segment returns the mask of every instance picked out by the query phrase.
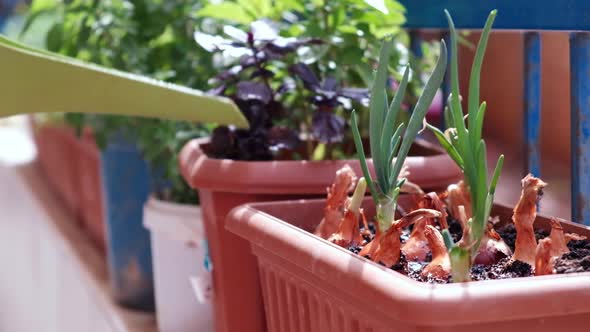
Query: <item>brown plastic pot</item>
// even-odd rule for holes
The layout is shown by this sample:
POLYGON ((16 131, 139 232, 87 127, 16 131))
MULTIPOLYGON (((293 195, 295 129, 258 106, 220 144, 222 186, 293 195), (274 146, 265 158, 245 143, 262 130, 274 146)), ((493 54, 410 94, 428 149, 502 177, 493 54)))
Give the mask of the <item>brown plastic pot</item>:
POLYGON ((106 241, 104 217, 102 205, 102 197, 100 161, 100 152, 96 144, 94 136, 89 128, 86 128, 77 143, 77 149, 76 153, 77 163, 77 169, 79 188, 80 207, 82 222, 92 240, 102 253, 106 255, 106 241))
MULTIPOLYGON (((256 260, 250 251, 248 242, 225 229, 225 217, 231 209, 243 203, 325 196, 327 187, 331 184, 336 171, 348 163, 358 174, 362 173, 357 160, 324 161, 319 162, 303 161, 284 161, 252 162, 225 160, 208 158, 200 148, 200 144, 206 144, 207 140, 199 139, 188 142, 179 155, 182 175, 193 188, 198 188, 208 242, 213 265, 216 325, 218 331, 250 331, 257 332, 265 330, 265 319, 256 260)), ((425 188, 440 188, 461 178, 460 171, 448 156, 427 143, 420 142, 424 156, 407 158, 407 163, 410 168, 410 180, 425 188)))
POLYGON ((42 171, 49 184, 64 203, 69 213, 79 220, 80 212, 80 199, 78 191, 79 186, 77 173, 76 160, 77 147, 78 143, 73 129, 64 125, 42 125, 35 128, 34 138, 37 147, 38 159, 42 171))
MULTIPOLYGON (((582 273, 474 282, 459 284, 437 285, 421 283, 363 258, 311 234, 323 216, 324 200, 294 201, 250 204, 237 208, 228 215, 227 228, 249 241, 253 252, 258 259, 268 327, 269 331, 430 331, 529 331, 544 332, 565 330, 570 331, 587 331, 590 320, 590 273, 582 273)), ((565 231, 590 236, 590 229, 570 222, 561 221, 565 231)), ((511 210, 497 205, 492 213, 500 216, 504 222, 510 220, 511 210)), ((549 218, 538 216, 535 226, 550 230, 549 218)), ((368 212, 372 203, 366 202, 368 212)))

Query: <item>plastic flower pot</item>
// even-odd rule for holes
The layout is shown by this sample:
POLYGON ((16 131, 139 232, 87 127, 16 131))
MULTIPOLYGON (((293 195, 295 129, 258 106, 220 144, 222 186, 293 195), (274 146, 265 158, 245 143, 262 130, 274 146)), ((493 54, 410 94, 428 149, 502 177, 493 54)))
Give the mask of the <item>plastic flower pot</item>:
POLYGON ((38 159, 42 173, 50 185, 64 203, 68 212, 78 220, 80 209, 80 197, 77 190, 79 186, 77 173, 76 158, 78 142, 73 129, 61 124, 36 125, 34 139, 37 147, 38 159))
MULTIPOLYGON (((302 200, 247 205, 237 208, 228 215, 227 228, 250 242, 252 252, 257 256, 269 332, 270 331, 378 331, 558 331, 565 328, 569 331, 587 331, 590 314, 590 273, 583 273, 473 282, 469 283, 437 285, 421 283, 354 254, 311 234, 323 216, 324 200, 302 200)), ((563 230, 589 236, 590 229, 570 222, 562 221, 563 230)), ((502 216, 503 222, 509 221, 513 211, 496 205, 492 214, 502 216)), ((539 216, 535 225, 550 230, 549 219, 539 216)), ((373 214, 371 201, 365 200, 366 211, 373 214)))
POLYGON ((79 186, 80 212, 83 224, 93 241, 102 252, 106 252, 105 226, 102 199, 100 159, 100 152, 97 146, 92 132, 87 128, 83 133, 77 144, 77 170, 79 186))
POLYGON ((144 226, 150 230, 153 262, 158 326, 160 332, 209 331, 214 331, 213 320, 213 306, 211 301, 201 302, 194 296, 191 284, 191 278, 207 279, 209 272, 205 266, 206 245, 200 206, 172 203, 159 200, 152 197, 146 204, 144 208, 144 226))
MULTIPOLYGON (((324 196, 336 171, 346 164, 350 164, 357 174, 362 174, 357 160, 326 161, 317 162, 295 161, 247 162, 208 158, 199 146, 207 140, 199 139, 188 142, 180 154, 180 166, 184 177, 193 188, 198 188, 207 237, 214 267, 213 272, 215 299, 216 328, 220 331, 265 331, 265 321, 256 260, 250 251, 248 242, 225 229, 225 217, 231 209, 243 203, 324 196)), ((425 188, 440 188, 461 178, 460 171, 448 156, 424 143, 423 157, 408 157, 407 162, 410 168, 410 180, 425 188)))
POLYGON ((149 167, 143 159, 135 145, 119 140, 111 140, 101 155, 101 160, 104 213, 106 220, 107 244, 107 255, 112 294, 116 301, 129 308, 147 311, 155 310, 153 288, 152 263, 149 232, 143 227, 143 207, 151 191, 149 167))

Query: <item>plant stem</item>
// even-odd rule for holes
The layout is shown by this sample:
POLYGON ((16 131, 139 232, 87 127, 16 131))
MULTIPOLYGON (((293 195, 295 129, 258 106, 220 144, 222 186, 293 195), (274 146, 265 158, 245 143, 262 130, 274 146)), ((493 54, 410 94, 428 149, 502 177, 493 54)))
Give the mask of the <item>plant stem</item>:
POLYGON ((327 9, 325 3, 322 7, 321 14, 322 12, 322 17, 324 25, 325 32, 328 34, 330 33, 329 22, 329 17, 328 19, 329 12, 327 9))
POLYGON ((357 217, 360 212, 360 208, 363 202, 365 196, 366 188, 367 190, 367 185, 366 181, 364 177, 361 177, 358 181, 358 182, 353 195, 350 202, 349 206, 349 210, 355 213, 357 217))
POLYGON ((396 199, 386 198, 381 200, 377 206, 377 219, 380 232, 384 232, 390 227, 392 222, 394 221, 396 208, 396 199))
POLYGON ((325 143, 325 153, 324 160, 332 160, 333 158, 333 144, 331 143, 325 143))
POLYGON ((451 272, 454 283, 459 282, 467 282, 471 281, 471 259, 470 250, 462 248, 455 246, 449 252, 449 256, 451 264, 451 272))
POLYGON ((311 139, 311 136, 308 131, 308 134, 306 138, 307 152, 307 157, 309 160, 313 156, 314 150, 313 143, 311 139))

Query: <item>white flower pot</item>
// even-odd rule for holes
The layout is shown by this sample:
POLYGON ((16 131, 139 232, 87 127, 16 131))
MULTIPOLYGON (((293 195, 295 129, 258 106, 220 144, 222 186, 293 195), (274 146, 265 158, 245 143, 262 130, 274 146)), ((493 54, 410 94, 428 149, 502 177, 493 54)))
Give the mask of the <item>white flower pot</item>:
POLYGON ((144 226, 150 230, 151 238, 158 326, 160 332, 201 332, 214 331, 213 316, 213 306, 211 295, 196 297, 193 288, 196 280, 206 281, 211 280, 210 273, 205 265, 207 246, 203 228, 201 209, 197 206, 180 204, 161 201, 151 197, 144 207, 144 226))

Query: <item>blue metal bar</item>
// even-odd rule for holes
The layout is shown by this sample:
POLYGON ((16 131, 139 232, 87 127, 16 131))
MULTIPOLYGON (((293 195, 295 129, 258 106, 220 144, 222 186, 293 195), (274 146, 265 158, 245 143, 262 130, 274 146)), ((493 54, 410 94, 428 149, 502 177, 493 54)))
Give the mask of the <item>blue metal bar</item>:
POLYGON ((494 25, 494 29, 543 30, 590 30, 590 0, 539 0, 535 1, 527 0, 487 0, 483 1, 465 0, 399 0, 407 9, 405 27, 410 28, 424 28, 444 29, 448 28, 446 19, 443 10, 448 9, 455 19, 455 23, 458 28, 481 29, 490 11, 497 8, 499 14, 494 25))
POLYGON ((409 34, 410 38, 410 49, 413 55, 418 59, 422 58, 423 57, 422 46, 422 39, 417 30, 411 30, 409 34))
POLYGON ((590 99, 590 33, 586 32, 582 33, 571 33, 570 38, 571 106, 571 150, 572 220, 586 225, 590 225, 590 99))
POLYGON ((525 172, 529 172, 538 177, 540 176, 540 143, 541 121, 541 40, 539 32, 526 32, 524 40, 524 126, 525 160, 525 172))

